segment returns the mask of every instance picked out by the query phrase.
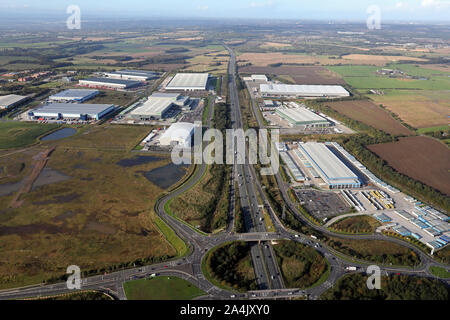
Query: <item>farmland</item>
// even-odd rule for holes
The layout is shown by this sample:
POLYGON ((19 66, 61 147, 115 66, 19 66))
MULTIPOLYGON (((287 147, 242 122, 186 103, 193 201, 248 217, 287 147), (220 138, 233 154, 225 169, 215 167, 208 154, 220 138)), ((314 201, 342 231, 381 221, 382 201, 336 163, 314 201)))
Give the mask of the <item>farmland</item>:
POLYGON ((407 123, 416 128, 424 128, 448 124, 448 112, 450 105, 450 91, 411 90, 385 90, 385 95, 372 95, 371 97, 376 104, 382 104, 389 110, 396 114, 407 123))
POLYGON ((399 70, 404 72, 404 76, 398 77, 391 77, 377 73, 378 67, 372 66, 329 66, 328 69, 341 75, 347 83, 362 93, 366 93, 368 90, 375 89, 380 90, 384 93, 380 95, 370 95, 371 99, 377 104, 382 104, 390 111, 396 114, 404 121, 413 127, 420 128, 442 125, 448 123, 447 117, 448 113, 450 94, 447 89, 450 87, 450 73, 442 71, 433 70, 425 68, 421 65, 405 64, 389 64, 388 67, 392 69, 399 70))
POLYGON ((420 181, 440 191, 445 194, 450 195, 450 166, 449 168, 450 150, 444 144, 431 138, 425 137, 409 137, 407 138, 402 138, 397 142, 369 146, 369 149, 383 159, 397 171, 420 181))
POLYGON ((393 135, 411 135, 412 132, 395 119, 386 111, 368 100, 354 100, 350 101, 328 102, 325 104, 340 113, 348 117, 366 124, 375 128, 386 132, 393 135))
POLYGON ((267 66, 278 63, 289 64, 323 65, 356 65, 379 66, 384 66, 385 64, 400 61, 414 61, 421 62, 426 60, 414 57, 396 56, 373 55, 363 54, 358 54, 344 55, 341 57, 331 57, 327 55, 311 55, 292 52, 288 53, 282 52, 271 52, 267 53, 257 52, 241 52, 237 60, 242 64, 250 63, 255 66, 267 66))
POLYGON ((326 85, 331 84, 343 84, 345 83, 342 78, 335 73, 330 71, 323 67, 299 66, 289 66, 283 65, 279 67, 268 67, 248 66, 240 68, 239 71, 240 73, 257 74, 263 74, 283 76, 288 76, 293 79, 296 84, 322 84, 326 85))

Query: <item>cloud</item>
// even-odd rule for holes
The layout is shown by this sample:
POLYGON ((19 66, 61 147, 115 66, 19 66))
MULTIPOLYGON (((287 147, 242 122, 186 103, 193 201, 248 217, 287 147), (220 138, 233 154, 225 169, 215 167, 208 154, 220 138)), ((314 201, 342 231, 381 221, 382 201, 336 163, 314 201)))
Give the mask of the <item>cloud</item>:
POLYGON ((197 6, 197 10, 201 11, 205 11, 209 10, 209 6, 205 5, 203 6, 197 6))

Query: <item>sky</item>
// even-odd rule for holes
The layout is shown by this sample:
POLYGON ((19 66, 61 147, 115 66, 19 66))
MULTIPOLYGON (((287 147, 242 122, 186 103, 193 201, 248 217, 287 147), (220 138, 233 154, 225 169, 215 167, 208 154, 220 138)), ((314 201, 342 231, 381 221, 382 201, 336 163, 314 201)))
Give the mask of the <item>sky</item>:
POLYGON ((370 6, 376 5, 380 10, 382 20, 391 21, 423 21, 450 22, 450 0, 160 0, 49 0, 0 0, 0 15, 42 15, 61 15, 64 19, 67 15, 66 10, 69 5, 76 5, 80 7, 82 16, 89 17, 97 16, 108 17, 128 17, 151 18, 155 17, 168 18, 238 18, 331 20, 364 21, 371 15, 367 11, 370 6))

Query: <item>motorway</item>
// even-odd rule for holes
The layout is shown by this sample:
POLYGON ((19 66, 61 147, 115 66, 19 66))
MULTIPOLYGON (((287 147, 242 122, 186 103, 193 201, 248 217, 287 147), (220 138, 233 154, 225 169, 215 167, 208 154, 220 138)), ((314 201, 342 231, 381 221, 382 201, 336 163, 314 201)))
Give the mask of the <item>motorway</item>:
MULTIPOLYGON (((247 151, 243 160, 238 162, 240 155, 235 147, 234 165, 237 169, 239 189, 241 197, 241 204, 243 211, 243 215, 245 226, 247 232, 259 232, 263 233, 267 232, 265 224, 263 221, 263 214, 259 207, 258 198, 255 190, 254 183, 256 180, 251 171, 247 151)), ((282 279, 272 247, 269 242, 251 244, 251 255, 259 288, 262 290, 269 289, 281 289, 284 287, 282 279)), ((230 55, 230 60, 228 72, 229 97, 230 101, 232 126, 233 129, 243 129, 241 110, 239 100, 239 95, 236 83, 237 72, 236 67, 236 58, 235 54, 227 45, 226 47, 230 55)))
MULTIPOLYGON (((204 235, 191 226, 166 212, 164 208, 167 203, 191 188, 201 179, 207 168, 206 164, 197 164, 191 177, 175 190, 162 196, 155 205, 157 213, 189 247, 189 253, 184 257, 156 264, 128 269, 106 274, 83 278, 81 290, 96 290, 105 292, 120 300, 126 299, 123 287, 124 282, 148 277, 153 274, 178 276, 192 283, 208 294, 197 299, 269 299, 302 297, 306 295, 309 299, 316 299, 346 273, 345 268, 350 265, 358 268, 358 272, 363 272, 370 263, 358 262, 348 262, 348 258, 342 259, 343 255, 338 253, 306 235, 300 234, 285 227, 273 210, 257 178, 254 167, 250 165, 234 165, 231 181, 237 180, 241 198, 241 205, 245 210, 245 223, 248 233, 238 234, 233 232, 234 227, 229 225, 226 231, 215 235, 204 235), (201 271, 201 262, 209 250, 223 243, 237 240, 249 242, 259 290, 243 293, 232 292, 216 287, 207 280, 201 271), (270 241, 284 239, 299 242, 314 248, 329 261, 330 273, 328 279, 316 287, 302 290, 285 288, 270 241), (257 194, 259 196, 272 219, 275 227, 275 232, 266 232, 265 224, 258 220, 261 216, 257 194)), ((380 266, 385 274, 393 274, 397 273, 433 277, 427 269, 434 265, 448 268, 448 266, 436 262, 428 255, 406 242, 378 234, 374 235, 358 236, 336 234, 323 227, 314 225, 302 215, 287 194, 287 187, 279 172, 276 179, 286 206, 305 224, 321 233, 335 237, 355 239, 386 240, 408 247, 419 255, 422 264, 415 268, 380 266)), ((54 284, 40 285, 4 290, 0 290, 0 299, 19 299, 57 295, 71 292, 67 287, 65 282, 54 284)), ((230 53, 229 90, 233 128, 243 128, 235 77, 236 73, 236 58, 232 50, 226 47, 230 53)), ((207 127, 211 126, 214 102, 209 109, 207 127)), ((234 217, 231 209, 229 220, 234 226, 234 217)), ((252 102, 253 108, 257 107, 252 102)))

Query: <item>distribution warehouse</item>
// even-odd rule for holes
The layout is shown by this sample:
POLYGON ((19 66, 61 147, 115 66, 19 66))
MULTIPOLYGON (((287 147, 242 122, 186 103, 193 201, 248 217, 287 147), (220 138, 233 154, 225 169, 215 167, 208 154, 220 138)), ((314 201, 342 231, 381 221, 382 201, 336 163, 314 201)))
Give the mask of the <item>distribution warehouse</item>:
POLYGON ((93 119, 98 120, 111 112, 115 109, 114 105, 102 104, 85 104, 63 103, 53 103, 55 104, 50 104, 39 107, 28 112, 28 116, 33 120, 42 118, 45 119, 72 119, 89 120, 93 119))
POLYGON ((325 144, 312 142, 298 144, 299 150, 303 155, 310 162, 313 167, 330 189, 334 189, 357 188, 361 187, 361 183, 356 174, 351 171, 336 155, 331 152, 325 144))
POLYGON ((177 106, 184 108, 186 106, 190 103, 189 97, 184 97, 179 94, 163 93, 155 93, 147 99, 148 100, 134 110, 130 112, 130 116, 135 119, 146 120, 165 119, 172 107, 177 106))
POLYGON ((138 81, 126 80, 122 79, 102 78, 88 78, 90 79, 79 80, 79 85, 84 86, 97 88, 118 89, 126 89, 135 87, 143 85, 142 84, 142 82, 138 81))
POLYGON ((109 72, 105 73, 105 76, 109 78, 118 79, 130 80, 139 81, 146 81, 155 79, 159 78, 159 74, 154 72, 149 71, 131 70, 118 70, 120 71, 109 72))
POLYGON ((331 125, 326 119, 311 111, 304 107, 301 107, 294 103, 289 106, 291 107, 285 106, 276 109, 276 113, 283 118, 289 122, 291 126, 298 125, 302 125, 308 127, 326 127, 331 125))
POLYGON ((177 73, 174 77, 169 83, 166 88, 166 90, 170 90, 191 91, 198 90, 202 91, 207 90, 207 86, 209 77, 209 73, 177 73))
POLYGON ((13 94, 9 94, 11 95, 0 96, 0 109, 9 109, 16 106, 21 103, 29 99, 29 98, 30 97, 17 95, 13 94))
POLYGON ((161 136, 160 141, 160 145, 165 146, 173 146, 177 145, 183 147, 189 148, 192 144, 192 139, 195 129, 195 125, 191 123, 180 122, 174 124, 161 136))
POLYGON ((260 84, 260 92, 263 97, 346 97, 350 96, 349 92, 341 86, 333 85, 297 85, 275 84, 260 84))
POLYGON ((81 103, 94 97, 99 94, 99 90, 79 89, 69 89, 64 91, 63 91, 49 97, 50 102, 51 101, 58 102, 77 102, 81 103))

